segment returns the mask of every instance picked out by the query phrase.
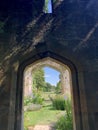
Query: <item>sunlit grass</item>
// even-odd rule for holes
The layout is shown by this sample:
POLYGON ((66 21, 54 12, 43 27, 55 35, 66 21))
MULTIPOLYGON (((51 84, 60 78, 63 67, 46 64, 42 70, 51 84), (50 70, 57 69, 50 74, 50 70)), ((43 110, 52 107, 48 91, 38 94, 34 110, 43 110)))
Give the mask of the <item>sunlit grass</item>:
POLYGON ((47 124, 49 124, 53 123, 51 124, 55 123, 64 112, 65 111, 58 110, 54 110, 51 105, 47 105, 49 106, 46 106, 41 109, 37 111, 29 111, 24 113, 24 127, 27 128, 29 126, 34 126, 38 124, 45 124, 43 125, 47 124))

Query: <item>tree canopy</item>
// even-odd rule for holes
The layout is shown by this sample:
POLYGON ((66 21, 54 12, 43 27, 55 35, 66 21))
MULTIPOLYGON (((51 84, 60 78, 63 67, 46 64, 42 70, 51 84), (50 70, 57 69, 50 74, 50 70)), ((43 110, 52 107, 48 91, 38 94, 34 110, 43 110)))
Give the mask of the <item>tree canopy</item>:
POLYGON ((33 72, 33 88, 38 89, 36 90, 40 90, 44 88, 45 86, 44 72, 43 68, 39 68, 33 72))

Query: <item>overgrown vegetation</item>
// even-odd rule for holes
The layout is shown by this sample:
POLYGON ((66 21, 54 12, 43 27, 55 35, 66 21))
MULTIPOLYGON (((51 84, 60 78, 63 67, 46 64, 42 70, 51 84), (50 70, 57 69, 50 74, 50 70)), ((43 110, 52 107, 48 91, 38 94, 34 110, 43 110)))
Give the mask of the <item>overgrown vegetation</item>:
POLYGON ((55 128, 57 129, 55 130, 73 130, 72 116, 72 113, 71 100, 69 99, 65 101, 65 111, 66 111, 64 116, 60 117, 56 124, 55 128))
POLYGON ((42 98, 42 97, 39 93, 35 95, 33 99, 33 103, 35 104, 39 104, 42 105, 44 100, 44 98, 42 98))
MULTIPOLYGON (((56 95, 57 94, 61 93, 61 78, 60 80, 57 84, 55 88, 56 95)), ((59 78, 60 78, 60 77, 59 76, 59 78)))
POLYGON ((54 110, 52 106, 53 105, 44 105, 46 106, 42 107, 43 108, 37 111, 26 111, 24 114, 24 127, 27 128, 29 127, 27 126, 33 126, 39 124, 45 124, 43 125, 48 124, 54 123, 55 124, 58 119, 61 115, 62 113, 62 111, 58 110, 54 110))
POLYGON ((28 97, 24 99, 24 106, 31 105, 29 104, 33 103, 33 99, 30 97, 28 97))
POLYGON ((31 105, 29 104, 35 103, 33 104, 38 104, 42 105, 44 100, 44 97, 43 99, 39 93, 37 93, 33 96, 35 97, 29 97, 24 99, 24 106, 31 105))
POLYGON ((37 110, 33 111, 26 111, 24 114, 24 122, 25 128, 26 130, 28 126, 33 126, 37 124, 47 124, 54 123, 55 130, 73 130, 72 115, 72 111, 71 100, 69 99, 66 100, 62 97, 64 96, 56 96, 54 100, 53 104, 48 104, 44 102, 44 106, 40 109, 36 111, 37 110), (54 108, 55 105, 55 110, 54 108), (63 117, 62 115, 63 113, 63 117))
MULTIPOLYGON (((61 80, 59 75, 59 80, 56 86, 54 86, 49 83, 45 82, 45 78, 44 70, 42 68, 38 68, 37 70, 33 72, 33 80, 32 97, 25 98, 24 101, 24 106, 26 106, 24 110, 24 129, 27 130, 27 129, 29 126, 33 126, 39 124, 54 124, 54 126, 55 130, 73 130, 72 117, 72 108, 71 103, 72 105, 70 98, 65 98, 64 95, 61 94, 61 80)), ((67 94, 66 96, 68 97, 67 94)))
POLYGON ((64 97, 60 95, 56 96, 54 96, 56 97, 52 99, 52 103, 54 108, 57 110, 65 110, 66 106, 66 103, 64 97))

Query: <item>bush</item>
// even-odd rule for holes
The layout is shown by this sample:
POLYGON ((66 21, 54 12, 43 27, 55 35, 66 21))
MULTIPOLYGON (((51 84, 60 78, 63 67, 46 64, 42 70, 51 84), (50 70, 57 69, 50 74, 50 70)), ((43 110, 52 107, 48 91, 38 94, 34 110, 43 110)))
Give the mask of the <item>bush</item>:
POLYGON ((65 115, 65 116, 60 117, 60 118, 56 124, 56 130, 73 130, 72 119, 70 114, 70 118, 65 115))
POLYGON ((37 104, 41 104, 42 105, 44 100, 45 99, 41 97, 40 94, 35 94, 33 98, 31 97, 25 98, 24 101, 24 106, 26 106, 32 104, 32 103, 37 104))
POLYGON ((33 99, 33 103, 35 104, 39 104, 42 105, 44 100, 45 99, 41 97, 40 93, 37 94, 36 93, 33 99))
POLYGON ((33 103, 33 98, 29 97, 27 98, 25 98, 24 101, 24 106, 25 106, 29 105, 33 103))
POLYGON ((56 96, 53 100, 52 98, 52 103, 54 108, 57 110, 65 110, 65 99, 61 96, 56 96))
POLYGON ((65 106, 66 114, 64 116, 60 117, 60 118, 57 122, 55 128, 56 126, 56 130, 73 130, 72 116, 72 110, 71 105, 71 101, 69 99, 65 101, 65 104, 66 108, 65 106))

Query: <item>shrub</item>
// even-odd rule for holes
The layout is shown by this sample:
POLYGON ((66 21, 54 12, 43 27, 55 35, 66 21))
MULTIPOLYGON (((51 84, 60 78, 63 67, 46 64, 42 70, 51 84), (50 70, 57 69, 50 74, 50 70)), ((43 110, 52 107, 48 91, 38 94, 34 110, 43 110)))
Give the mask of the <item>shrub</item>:
POLYGON ((41 106, 44 100, 45 99, 41 97, 40 94, 35 94, 33 98, 31 97, 25 98, 24 101, 24 106, 26 106, 32 104, 32 103, 37 104, 41 104, 41 106))
POLYGON ((29 97, 27 98, 25 98, 24 101, 24 106, 31 105, 29 104, 33 103, 33 98, 29 97))
POLYGON ((36 104, 41 104, 42 106, 44 99, 45 98, 42 98, 40 94, 36 94, 33 99, 33 103, 36 104))
POLYGON ((52 103, 54 108, 57 110, 65 110, 65 99, 61 96, 56 96, 53 100, 52 98, 52 103))
POLYGON ((70 118, 68 117, 67 116, 67 115, 61 117, 60 118, 56 124, 56 130, 73 130, 72 119, 70 114, 70 118))
POLYGON ((28 130, 28 128, 24 127, 24 130, 28 130))
POLYGON ((66 114, 64 116, 60 117, 58 121, 57 122, 55 128, 56 126, 56 130, 73 130, 72 116, 72 110, 71 105, 71 101, 69 99, 65 101, 65 106, 66 114))

